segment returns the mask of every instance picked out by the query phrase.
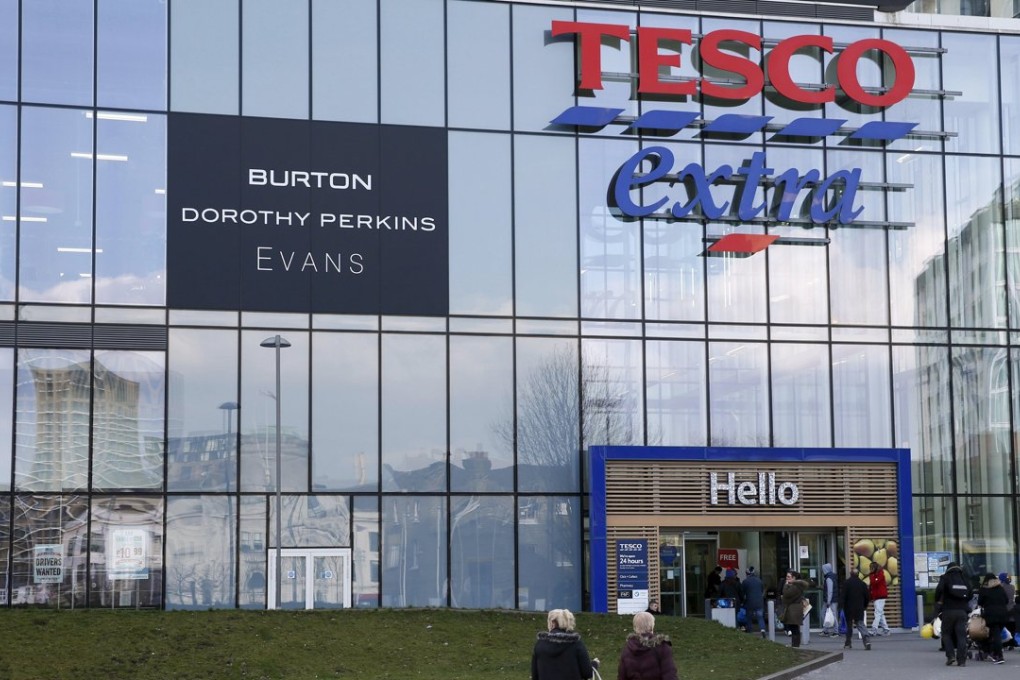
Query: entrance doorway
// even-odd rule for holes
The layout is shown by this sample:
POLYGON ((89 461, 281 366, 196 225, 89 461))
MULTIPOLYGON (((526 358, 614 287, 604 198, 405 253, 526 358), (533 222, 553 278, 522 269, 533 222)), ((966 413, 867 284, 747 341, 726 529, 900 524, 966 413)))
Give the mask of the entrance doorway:
POLYGON ((803 578, 813 584, 804 594, 813 606, 809 614, 810 628, 821 628, 824 607, 822 587, 822 564, 830 563, 836 572, 838 582, 840 570, 836 556, 843 554, 837 547, 837 537, 835 531, 801 531, 791 534, 794 552, 797 558, 797 568, 803 578))
POLYGON ((269 609, 334 609, 351 607, 351 548, 328 549, 284 549, 280 550, 281 570, 283 576, 279 606, 275 601, 276 591, 276 550, 270 550, 267 555, 269 580, 268 597, 269 609))
POLYGON ((661 529, 659 537, 659 577, 660 609, 664 615, 683 616, 705 616, 704 598, 708 575, 715 567, 718 550, 718 539, 715 534, 706 532, 692 533, 681 530, 661 529))

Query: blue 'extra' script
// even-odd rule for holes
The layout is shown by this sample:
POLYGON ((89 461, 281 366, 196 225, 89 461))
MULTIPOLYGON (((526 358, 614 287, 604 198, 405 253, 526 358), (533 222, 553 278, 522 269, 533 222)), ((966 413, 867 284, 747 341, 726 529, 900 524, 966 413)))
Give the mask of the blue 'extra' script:
POLYGON ((863 207, 853 208, 862 169, 840 170, 822 180, 820 171, 813 169, 802 175, 798 169, 793 168, 774 176, 774 169, 765 166, 765 152, 755 152, 744 165, 736 169, 725 164, 710 173, 700 164, 690 163, 676 173, 675 179, 668 176, 674 166, 675 156, 667 147, 653 146, 640 150, 623 164, 612 179, 611 194, 617 207, 624 215, 634 218, 646 217, 659 211, 672 199, 665 195, 647 206, 633 201, 631 192, 666 178, 671 185, 682 182, 687 189, 688 202, 674 201, 668 212, 673 218, 682 219, 694 213, 708 219, 719 219, 728 213, 748 222, 764 212, 779 221, 789 221, 799 195, 806 189, 810 194, 806 205, 811 221, 818 224, 829 223, 850 224, 864 211, 863 207), (712 187, 719 183, 736 183, 735 206, 728 201, 717 204, 712 194, 712 187), (765 200, 755 204, 757 187, 770 181, 775 186, 773 207, 770 211, 765 200), (647 158, 653 165, 649 172, 641 172, 641 165, 647 158), (830 189, 834 196, 825 200, 830 189))

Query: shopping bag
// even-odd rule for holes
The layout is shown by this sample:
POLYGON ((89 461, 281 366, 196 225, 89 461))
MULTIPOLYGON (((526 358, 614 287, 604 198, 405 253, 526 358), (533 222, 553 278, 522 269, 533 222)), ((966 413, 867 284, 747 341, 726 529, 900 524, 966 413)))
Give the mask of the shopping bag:
POLYGON ((969 619, 967 625, 967 633, 971 640, 981 641, 986 640, 989 636, 989 629, 983 616, 979 615, 972 615, 969 619))
POLYGON ((940 616, 939 616, 932 620, 933 632, 933 637, 937 639, 941 637, 942 621, 940 616))
POLYGON ((847 622, 845 616, 845 614, 841 611, 839 615, 839 620, 838 631, 839 635, 847 635, 847 622))
POLYGON ((827 607, 825 614, 823 618, 823 628, 830 629, 834 627, 836 623, 835 615, 830 607, 827 607))

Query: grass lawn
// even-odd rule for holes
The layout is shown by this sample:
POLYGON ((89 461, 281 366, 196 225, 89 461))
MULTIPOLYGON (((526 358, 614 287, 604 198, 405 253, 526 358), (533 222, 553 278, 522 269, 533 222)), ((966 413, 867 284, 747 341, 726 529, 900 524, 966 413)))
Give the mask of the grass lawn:
MULTIPOLYGON (((63 611, 14 609, 0 612, 0 680, 118 680, 278 679, 297 680, 320 678, 478 680, 529 679, 531 654, 536 632, 545 628, 544 612, 428 610, 359 610, 296 612, 242 611, 63 611)), ((704 620, 658 617, 656 631, 670 635, 682 679, 751 680, 812 658, 815 653, 765 641, 704 620)), ((577 626, 591 654, 601 659, 604 680, 615 679, 619 651, 630 629, 630 616, 577 613, 577 626)))

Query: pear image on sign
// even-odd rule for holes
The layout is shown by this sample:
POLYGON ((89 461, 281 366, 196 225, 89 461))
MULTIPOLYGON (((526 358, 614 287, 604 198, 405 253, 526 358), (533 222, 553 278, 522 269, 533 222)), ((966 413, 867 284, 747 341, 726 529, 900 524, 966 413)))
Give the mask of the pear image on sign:
POLYGON ((894 585, 900 582, 899 559, 899 546, 896 540, 880 538, 876 539, 865 538, 857 541, 852 547, 852 566, 857 567, 863 580, 870 572, 872 563, 876 563, 882 571, 887 585, 894 585))

